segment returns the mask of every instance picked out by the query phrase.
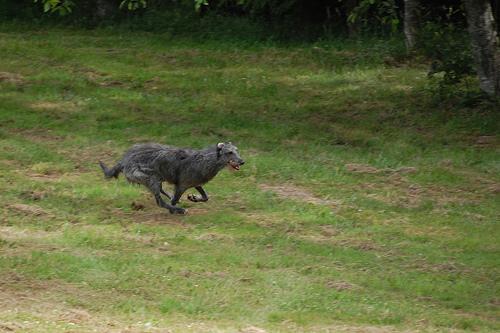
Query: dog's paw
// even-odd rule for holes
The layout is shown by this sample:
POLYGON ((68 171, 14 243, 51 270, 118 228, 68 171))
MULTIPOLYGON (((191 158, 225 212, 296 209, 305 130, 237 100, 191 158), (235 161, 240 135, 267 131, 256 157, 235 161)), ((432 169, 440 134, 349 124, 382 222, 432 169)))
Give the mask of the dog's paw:
POLYGON ((177 207, 172 207, 174 208, 170 209, 170 213, 172 214, 176 214, 183 215, 187 214, 187 210, 183 208, 177 207))
POLYGON ((189 194, 187 197, 187 199, 193 202, 197 202, 199 201, 197 196, 193 194, 189 194))

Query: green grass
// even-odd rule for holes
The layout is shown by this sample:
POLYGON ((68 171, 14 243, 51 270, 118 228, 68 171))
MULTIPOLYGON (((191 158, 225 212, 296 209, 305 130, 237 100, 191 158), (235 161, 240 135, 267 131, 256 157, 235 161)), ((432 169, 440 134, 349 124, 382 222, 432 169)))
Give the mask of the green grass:
POLYGON ((153 331, 161 328, 177 332, 235 332, 253 325, 271 332, 370 331, 374 325, 381 331, 499 331, 499 207, 500 158, 498 142, 498 116, 485 104, 472 109, 452 103, 438 103, 427 90, 426 65, 387 61, 398 45, 387 42, 331 42, 315 45, 250 44, 218 41, 198 42, 152 34, 70 30, 22 31, 5 26, 0 36, 0 182, 2 206, 0 220, 0 328, 37 332, 109 330, 153 331), (153 198, 142 188, 119 181, 104 181, 95 161, 114 162, 133 142, 154 141, 180 146, 204 147, 224 140, 236 143, 247 163, 239 173, 223 172, 205 187, 212 199, 206 203, 180 202, 190 210, 188 216, 173 216, 155 206, 153 198), (349 164, 375 167, 376 172, 351 172, 349 164), (130 208, 133 201, 147 206, 140 212, 130 208), (36 205, 43 210, 40 214, 28 210, 36 205), (404 167, 414 167, 410 172, 394 171, 404 167))

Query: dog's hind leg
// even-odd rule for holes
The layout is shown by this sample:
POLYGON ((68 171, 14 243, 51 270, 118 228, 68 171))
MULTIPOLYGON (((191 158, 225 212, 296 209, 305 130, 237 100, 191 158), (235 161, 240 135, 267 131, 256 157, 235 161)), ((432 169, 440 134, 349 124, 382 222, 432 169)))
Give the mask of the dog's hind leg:
POLYGON ((173 204, 169 204, 165 202, 162 198, 160 193, 162 192, 161 183, 160 181, 156 180, 150 180, 150 182, 146 185, 153 194, 155 198, 157 205, 164 208, 168 209, 173 215, 174 213, 181 214, 185 214, 185 209, 179 207, 175 207, 173 204))
POLYGON ((196 190, 201 194, 201 197, 194 194, 189 194, 187 198, 191 201, 194 202, 205 202, 209 200, 208 196, 204 190, 201 186, 195 186, 196 190))

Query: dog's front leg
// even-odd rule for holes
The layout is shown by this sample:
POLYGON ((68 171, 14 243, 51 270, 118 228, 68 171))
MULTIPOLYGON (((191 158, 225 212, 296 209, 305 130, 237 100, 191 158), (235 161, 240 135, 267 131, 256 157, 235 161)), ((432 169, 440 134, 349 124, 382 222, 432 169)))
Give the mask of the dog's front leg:
POLYGON ((174 204, 169 204, 163 201, 163 200, 160 194, 161 192, 161 182, 155 179, 150 179, 149 183, 145 184, 150 190, 153 194, 158 205, 159 206, 168 209, 172 214, 176 213, 180 214, 184 214, 185 212, 184 208, 177 207, 176 208, 174 204))
POLYGON ((201 197, 194 194, 189 194, 187 198, 191 201, 194 202, 205 202, 209 199, 207 194, 204 189, 200 186, 196 186, 195 188, 201 195, 201 197))

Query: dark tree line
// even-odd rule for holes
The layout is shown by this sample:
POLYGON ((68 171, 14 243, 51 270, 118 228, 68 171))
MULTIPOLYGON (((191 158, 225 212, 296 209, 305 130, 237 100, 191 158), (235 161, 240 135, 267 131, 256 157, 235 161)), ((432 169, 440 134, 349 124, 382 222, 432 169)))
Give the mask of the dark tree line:
POLYGON ((133 19, 141 23, 141 17, 151 18, 155 15, 163 19, 152 20, 156 30, 168 29, 171 21, 166 14, 175 12, 177 16, 194 18, 190 24, 195 24, 197 18, 213 15, 248 18, 284 35, 293 36, 300 38, 313 37, 335 34, 343 34, 353 37, 366 33, 391 34, 403 31, 407 48, 411 52, 424 41, 423 27, 430 23, 437 23, 437 29, 450 23, 461 29, 469 31, 472 54, 482 90, 491 95, 500 96, 500 55, 498 47, 498 23, 500 8, 499 0, 319 0, 308 0, 34 0, 0 0, 0 18, 34 19, 41 20, 53 14, 64 16, 66 22, 78 22, 86 24, 97 25, 103 22, 110 23, 133 19))

